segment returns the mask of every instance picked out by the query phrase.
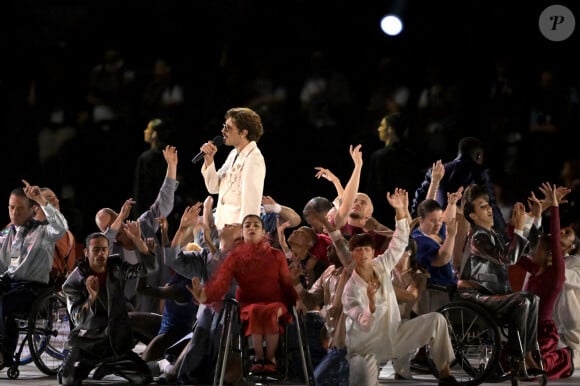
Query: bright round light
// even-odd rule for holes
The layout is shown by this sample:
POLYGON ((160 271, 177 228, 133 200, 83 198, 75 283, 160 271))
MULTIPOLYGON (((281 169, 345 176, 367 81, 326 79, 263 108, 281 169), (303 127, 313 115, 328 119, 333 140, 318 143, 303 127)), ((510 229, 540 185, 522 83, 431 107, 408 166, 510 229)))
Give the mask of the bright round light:
POLYGON ((381 21, 381 28, 383 32, 390 36, 394 36, 399 34, 403 27, 401 20, 397 16, 391 15, 386 15, 381 21))

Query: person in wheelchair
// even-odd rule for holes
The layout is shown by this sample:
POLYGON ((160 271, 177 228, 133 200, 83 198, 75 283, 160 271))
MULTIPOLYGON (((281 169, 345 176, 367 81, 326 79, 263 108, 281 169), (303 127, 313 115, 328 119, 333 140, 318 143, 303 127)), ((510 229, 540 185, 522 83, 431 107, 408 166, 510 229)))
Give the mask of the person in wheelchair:
POLYGON ((158 269, 157 258, 154 253, 156 243, 150 238, 146 241, 141 238, 141 230, 139 222, 129 222, 123 225, 125 233, 133 242, 137 251, 139 262, 134 265, 123 261, 119 255, 109 255, 110 242, 103 233, 96 232, 87 236, 85 243, 85 258, 69 276, 62 287, 66 297, 68 311, 74 326, 69 336, 70 351, 64 361, 61 373, 61 384, 66 385, 81 385, 93 368, 98 367, 92 378, 99 379, 98 374, 113 373, 127 379, 132 383, 145 384, 153 381, 150 369, 140 356, 132 350, 135 343, 125 302, 119 300, 124 298, 124 292, 127 279, 146 276, 158 269))
POLYGON ((252 374, 277 374, 276 354, 280 333, 280 319, 289 316, 288 306, 296 304, 298 296, 292 284, 286 257, 280 249, 273 248, 265 237, 265 231, 263 221, 259 215, 249 214, 244 217, 242 224, 244 242, 238 245, 232 250, 213 277, 203 287, 199 278, 194 277, 190 289, 195 299, 201 304, 220 301, 229 288, 234 278, 238 284, 236 296, 240 304, 240 318, 244 326, 244 335, 251 336, 255 355, 254 362, 249 369, 252 374), (263 348, 264 338, 266 342, 266 353, 263 348))
POLYGON ((432 199, 426 199, 418 205, 419 226, 410 233, 417 245, 417 252, 416 261, 430 274, 427 283, 427 289, 418 300, 416 310, 419 315, 437 310, 441 306, 449 302, 449 289, 457 286, 457 276, 453 266, 453 254, 458 227, 456 217, 456 203, 461 197, 463 189, 461 187, 456 193, 448 193, 448 202, 445 212, 438 202, 432 199))
POLYGON ((51 271, 55 243, 64 235, 68 228, 68 224, 65 218, 43 195, 39 187, 30 185, 26 180, 22 180, 25 188, 17 188, 11 191, 8 205, 10 224, 0 235, 0 295, 1 299, 0 316, 0 367, 11 367, 14 363, 14 353, 16 349, 18 337, 18 328, 12 315, 16 313, 28 312, 30 306, 37 295, 34 287, 45 286, 49 283, 49 275, 51 271), (47 221, 41 222, 34 220, 35 213, 34 208, 38 204, 45 215, 47 221))
POLYGON ((349 241, 349 245, 355 265, 354 271, 346 283, 342 295, 343 311, 346 316, 346 338, 347 356, 349 363, 349 385, 378 385, 378 365, 392 359, 395 370, 399 373, 404 371, 408 366, 409 353, 416 348, 429 344, 431 349, 432 358, 439 372, 439 385, 458 385, 457 380, 451 375, 449 366, 454 356, 446 320, 442 314, 435 312, 425 314, 402 322, 391 277, 391 273, 404 252, 409 240, 408 193, 401 189, 396 189, 393 194, 387 193, 388 202, 396 210, 396 228, 387 250, 382 254, 375 258, 374 239, 368 234, 364 233, 352 236, 349 241))
MULTIPOLYGON (((466 190, 464 196, 463 213, 471 228, 468 237, 468 254, 462 265, 458 283, 458 295, 463 298, 480 304, 501 320, 508 321, 517 329, 520 341, 516 346, 521 346, 522 350, 518 347, 510 347, 510 351, 524 360, 525 366, 522 370, 524 376, 542 373, 537 339, 539 297, 529 292, 512 292, 507 267, 516 263, 529 247, 530 241, 524 235, 524 228, 526 221, 525 206, 519 202, 514 205, 511 224, 514 232, 510 240, 505 241, 504 236, 493 229, 494 222, 493 211, 486 188, 472 183, 466 190)), ((541 225, 541 217, 535 217, 529 239, 534 240, 541 225)))

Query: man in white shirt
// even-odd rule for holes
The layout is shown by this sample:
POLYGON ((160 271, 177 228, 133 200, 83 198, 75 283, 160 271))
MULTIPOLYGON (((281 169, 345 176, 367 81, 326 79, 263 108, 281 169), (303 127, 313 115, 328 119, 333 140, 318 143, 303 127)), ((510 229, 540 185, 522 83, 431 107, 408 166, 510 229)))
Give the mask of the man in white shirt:
POLYGON ((222 131, 225 145, 234 147, 219 170, 215 167, 214 157, 217 151, 217 146, 210 140, 199 149, 204 153, 204 163, 201 170, 209 194, 218 194, 217 206, 215 216, 215 223, 218 230, 226 224, 241 223, 244 217, 249 214, 259 215, 266 171, 265 162, 257 144, 263 133, 263 128, 260 116, 250 108, 238 107, 227 111, 225 115, 225 121, 222 131))

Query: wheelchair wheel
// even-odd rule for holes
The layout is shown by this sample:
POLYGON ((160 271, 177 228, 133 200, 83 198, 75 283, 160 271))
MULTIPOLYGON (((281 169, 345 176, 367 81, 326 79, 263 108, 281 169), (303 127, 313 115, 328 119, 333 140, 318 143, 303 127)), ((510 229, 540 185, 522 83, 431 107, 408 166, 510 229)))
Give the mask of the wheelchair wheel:
POLYGON ((8 369, 7 374, 8 378, 12 380, 16 380, 19 377, 20 373, 18 368, 14 366, 8 369))
MULTIPOLYGON (((294 305, 291 310, 294 321, 294 325, 296 329, 296 335, 298 342, 297 347, 304 379, 302 380, 305 384, 305 386, 312 386, 315 384, 314 380, 313 369, 308 341, 308 337, 304 320, 301 314, 300 315, 294 305)), ((290 335, 288 331, 285 334, 286 345, 288 345, 288 338, 290 335)), ((288 353, 286 356, 286 361, 288 362, 288 353)), ((288 366, 287 362, 286 369, 288 366)))
POLYGON ((501 339, 499 329, 495 321, 485 309, 475 303, 467 301, 455 301, 441 307, 438 311, 444 315, 447 321, 450 336, 455 355, 455 359, 451 364, 452 375, 465 386, 473 386, 481 384, 496 367, 498 362, 501 348, 501 339))
POLYGON ((31 355, 38 369, 47 375, 56 375, 65 357, 68 336, 70 331, 70 323, 67 310, 65 296, 61 293, 48 293, 35 301, 31 308, 29 316, 28 327, 29 346, 31 355))
POLYGON ((216 365, 214 372, 214 380, 213 385, 223 385, 224 381, 228 357, 231 353, 234 339, 233 335, 234 325, 237 321, 238 303, 233 299, 226 299, 222 316, 223 320, 222 330, 220 334, 216 365))

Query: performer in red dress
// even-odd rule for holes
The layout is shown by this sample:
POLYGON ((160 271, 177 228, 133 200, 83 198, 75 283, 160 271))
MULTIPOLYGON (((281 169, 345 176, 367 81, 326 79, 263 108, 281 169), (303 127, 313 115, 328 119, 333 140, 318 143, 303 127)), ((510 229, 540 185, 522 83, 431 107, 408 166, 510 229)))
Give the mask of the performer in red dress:
POLYGON ((242 225, 244 242, 231 251, 215 275, 206 285, 202 286, 198 278, 192 279, 192 286, 190 290, 196 300, 200 303, 209 303, 220 300, 230 287, 232 280, 235 279, 238 285, 236 297, 240 303, 240 317, 244 324, 246 337, 251 335, 255 354, 254 362, 249 371, 253 373, 271 373, 276 372, 276 364, 275 355, 281 330, 279 322, 281 318, 289 318, 288 307, 294 305, 299 297, 293 287, 288 268, 288 264, 282 251, 271 246, 265 236, 264 224, 259 216, 251 214, 244 217, 242 225), (263 343, 266 339, 266 351, 264 354, 263 343))

